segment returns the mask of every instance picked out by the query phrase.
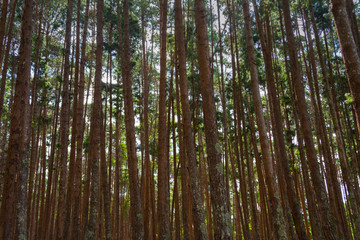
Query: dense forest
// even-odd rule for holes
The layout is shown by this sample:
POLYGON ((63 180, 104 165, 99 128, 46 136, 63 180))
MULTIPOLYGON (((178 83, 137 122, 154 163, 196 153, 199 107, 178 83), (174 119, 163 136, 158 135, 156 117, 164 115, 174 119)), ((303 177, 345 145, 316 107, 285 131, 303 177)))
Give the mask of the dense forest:
POLYGON ((0 221, 0 240, 98 239, 221 240, 360 240, 360 2, 350 0, 136 0, 0 0, 0 221))

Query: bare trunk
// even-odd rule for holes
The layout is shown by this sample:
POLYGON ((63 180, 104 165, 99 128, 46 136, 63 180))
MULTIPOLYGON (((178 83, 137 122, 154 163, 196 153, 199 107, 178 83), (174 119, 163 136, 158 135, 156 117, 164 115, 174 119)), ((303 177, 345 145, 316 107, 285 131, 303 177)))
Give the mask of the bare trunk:
MULTIPOLYGON (((76 112, 77 116, 77 122, 76 129, 77 127, 76 146, 76 155, 74 183, 73 203, 74 203, 73 207, 74 211, 72 217, 72 225, 73 223, 72 232, 72 239, 79 239, 82 231, 80 221, 80 209, 82 182, 82 170, 83 150, 84 128, 84 119, 83 115, 84 109, 84 102, 85 62, 85 52, 87 40, 87 31, 89 16, 89 6, 90 0, 86 1, 85 17, 83 35, 81 51, 80 70, 79 74, 78 99, 76 112)), ((90 79, 89 82, 90 85, 90 79)))
MULTIPOLYGON (((4 98, 6 82, 6 78, 7 74, 9 57, 12 40, 12 32, 15 14, 16 7, 17 3, 17 0, 13 0, 11 3, 11 10, 9 23, 9 27, 7 35, 8 35, 8 40, 6 43, 4 62, 2 70, 1 80, 0 91, 0 119, 2 118, 4 103, 4 98)), ((0 51, 0 59, 3 59, 2 58, 1 49, 0 51)), ((4 0, 3 3, 8 2, 4 0)), ((0 67, 1 65, 1 60, 0 61, 0 67)), ((0 25, 1 27, 1 22, 0 25)))
POLYGON ((194 218, 194 230, 196 239, 208 239, 207 231, 206 229, 204 211, 201 196, 201 192, 199 184, 195 146, 191 124, 191 118, 188 91, 186 68, 186 60, 184 40, 184 29, 181 2, 180 0, 175 0, 175 25, 176 45, 179 64, 180 88, 181 102, 183 121, 183 129, 185 145, 187 155, 190 184, 190 188, 192 200, 192 210, 194 218))
POLYGON ((300 73, 299 65, 297 57, 297 48, 295 42, 294 35, 291 23, 292 23, 290 12, 289 2, 286 0, 282 0, 284 15, 286 33, 288 44, 292 77, 294 83, 294 87, 298 102, 300 122, 304 138, 307 157, 309 162, 310 170, 317 201, 321 203, 319 207, 323 231, 326 238, 331 239, 338 239, 338 233, 334 221, 334 217, 331 213, 323 179, 321 177, 317 160, 317 156, 314 144, 310 121, 307 109, 305 98, 304 87, 300 73))
POLYGON ((284 227, 284 220, 282 216, 282 211, 279 198, 279 193, 277 189, 274 177, 274 172, 272 163, 272 159, 270 153, 270 148, 269 141, 267 137, 266 129, 263 112, 259 88, 259 82, 254 45, 252 37, 251 22, 249 9, 249 5, 247 0, 242 0, 245 21, 246 43, 248 56, 248 60, 250 65, 251 81, 256 120, 258 126, 260 139, 260 143, 265 169, 265 178, 267 185, 269 194, 270 202, 270 209, 273 219, 274 237, 278 239, 287 239, 286 234, 284 227))
POLYGON ((203 105, 204 119, 206 142, 209 167, 210 183, 214 225, 214 238, 219 240, 231 238, 231 225, 229 208, 226 199, 226 188, 224 180, 223 167, 221 160, 221 147, 219 140, 217 127, 216 112, 213 85, 211 74, 209 58, 209 47, 207 29, 205 4, 203 0, 195 0, 195 12, 196 34, 198 59, 200 78, 201 91, 203 99, 203 105))
POLYGON ((130 193, 131 217, 131 221, 132 239, 143 239, 144 233, 144 229, 143 225, 141 205, 140 190, 138 176, 138 161, 136 153, 136 144, 134 124, 134 112, 132 96, 132 84, 130 58, 129 14, 129 0, 124 0, 124 9, 123 7, 124 15, 124 53, 122 63, 123 80, 124 90, 125 116, 126 140, 128 156, 129 178, 130 193))
POLYGON ((13 230, 16 228, 15 237, 23 240, 27 239, 27 197, 26 199, 27 191, 28 162, 26 150, 27 137, 28 129, 30 77, 32 41, 32 10, 33 0, 25 0, 23 7, 23 12, 21 28, 21 38, 19 54, 19 63, 17 71, 18 72, 15 87, 15 91, 14 102, 12 106, 10 125, 10 134, 8 148, 8 154, 6 162, 0 217, 0 237, 3 239, 11 239, 13 230), (14 219, 17 225, 12 225, 14 219))
POLYGON ((60 117, 60 145, 61 143, 60 156, 61 170, 59 188, 59 194, 57 223, 57 239, 60 240, 64 239, 64 231, 65 209, 65 203, 66 193, 65 191, 67 175, 68 140, 69 130, 69 116, 70 112, 69 105, 70 107, 69 90, 70 63, 69 59, 70 55, 71 27, 72 16, 73 0, 68 0, 67 17, 66 21, 65 40, 65 57, 63 82, 62 103, 60 117))
POLYGON ((189 209, 188 202, 189 204, 188 198, 189 200, 188 192, 187 187, 188 189, 187 182, 187 173, 188 175, 187 168, 186 155, 184 143, 183 138, 183 125, 181 117, 180 104, 179 81, 178 77, 178 73, 176 71, 176 91, 177 113, 177 122, 178 122, 177 126, 179 142, 179 156, 181 167, 180 172, 181 170, 181 193, 182 205, 183 235, 183 239, 188 240, 190 236, 189 219, 189 209))
POLYGON ((98 204, 101 198, 99 200, 99 166, 100 150, 101 132, 103 131, 102 124, 102 92, 101 88, 102 70, 103 37, 103 22, 104 0, 97 0, 97 30, 96 41, 97 45, 96 50, 96 60, 95 75, 94 84, 95 82, 94 91, 94 97, 91 120, 90 133, 89 158, 88 160, 91 165, 91 175, 90 179, 91 183, 90 198, 90 203, 89 220, 88 225, 85 230, 85 239, 95 239, 96 233, 98 229, 96 222, 97 216, 101 215, 100 207, 98 209, 98 204))
POLYGON ((160 80, 160 84, 159 88, 160 93, 159 98, 159 105, 158 146, 158 207, 157 205, 158 213, 158 220, 157 224, 158 234, 159 239, 164 240, 171 238, 170 229, 170 204, 169 199, 170 195, 169 188, 169 163, 167 159, 167 146, 167 138, 166 115, 166 56, 167 26, 167 0, 161 0, 160 3, 160 80))
MULTIPOLYGON (((334 18, 341 49, 343 56, 343 60, 345 64, 345 68, 348 82, 352 96, 353 97, 357 123, 358 137, 360 134, 360 58, 358 50, 357 52, 358 47, 355 42, 355 39, 351 28, 351 24, 349 21, 348 12, 346 11, 346 7, 345 0, 331 0, 331 7, 334 18)), ((359 227, 359 222, 357 224, 359 227)))

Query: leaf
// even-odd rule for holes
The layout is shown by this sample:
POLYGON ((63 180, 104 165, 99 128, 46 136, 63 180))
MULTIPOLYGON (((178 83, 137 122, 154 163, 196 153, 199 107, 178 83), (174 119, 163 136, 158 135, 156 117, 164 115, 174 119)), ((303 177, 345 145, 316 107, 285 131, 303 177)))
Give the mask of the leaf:
POLYGON ((346 104, 350 104, 353 103, 354 100, 353 99, 350 93, 345 93, 346 100, 345 101, 346 104))

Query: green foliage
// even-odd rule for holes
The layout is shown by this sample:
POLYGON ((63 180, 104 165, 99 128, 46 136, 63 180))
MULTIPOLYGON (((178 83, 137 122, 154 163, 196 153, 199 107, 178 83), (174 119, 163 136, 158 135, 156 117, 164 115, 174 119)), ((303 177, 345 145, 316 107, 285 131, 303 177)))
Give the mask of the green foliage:
POLYGON ((346 93, 345 95, 346 99, 345 102, 346 104, 350 104, 354 102, 352 95, 350 93, 346 93))
POLYGON ((89 151, 90 141, 89 135, 87 135, 84 137, 83 144, 83 150, 86 155, 89 151))

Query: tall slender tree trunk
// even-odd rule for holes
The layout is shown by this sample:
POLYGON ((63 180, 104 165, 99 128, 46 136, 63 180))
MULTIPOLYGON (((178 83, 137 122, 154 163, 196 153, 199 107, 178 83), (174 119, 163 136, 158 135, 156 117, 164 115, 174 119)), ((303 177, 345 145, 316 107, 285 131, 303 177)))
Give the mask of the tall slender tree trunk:
POLYGON ((61 146, 60 151, 60 165, 61 170, 59 188, 59 192, 57 224, 57 239, 60 240, 64 239, 64 231, 65 211, 65 207, 66 191, 65 191, 67 175, 67 162, 68 152, 69 118, 70 111, 69 86, 70 64, 70 59, 71 29, 73 2, 72 0, 68 0, 67 14, 65 34, 65 47, 63 84, 62 101, 60 117, 60 142, 61 146))
POLYGON ((285 26, 289 52, 292 77, 294 84, 295 92, 298 102, 300 122, 304 137, 306 152, 309 163, 311 176, 317 200, 320 203, 319 208, 324 236, 328 239, 342 239, 338 234, 334 221, 334 217, 331 212, 323 179, 320 174, 319 166, 317 160, 317 156, 314 144, 310 121, 307 109, 305 98, 304 87, 300 73, 299 65, 297 57, 297 48, 295 42, 290 13, 290 9, 288 0, 282 0, 282 6, 284 14, 285 26))
POLYGON ((349 19, 348 13, 346 9, 346 0, 331 0, 331 8, 334 18, 341 49, 343 56, 343 60, 345 64, 345 68, 349 86, 354 102, 355 111, 356 115, 357 123, 358 137, 360 134, 360 58, 358 50, 357 52, 358 47, 356 44, 349 19))
MULTIPOLYGON (((2 3, 1 11, 0 24, 0 61, 0 66, 2 66, 3 60, 3 50, 4 50, 3 46, 5 46, 4 40, 5 34, 6 25, 6 21, 8 14, 8 5, 9 1, 7 0, 3 0, 2 3)), ((9 42, 11 38, 8 38, 8 40, 9 42)))
MULTIPOLYGON (((105 133, 103 125, 103 121, 101 121, 100 124, 100 129, 102 130, 100 134, 100 165, 101 183, 100 181, 101 187, 101 192, 100 196, 102 196, 103 202, 103 208, 104 208, 103 212, 105 220, 105 232, 104 230, 105 238, 107 240, 112 240, 111 221, 110 212, 111 202, 110 189, 107 174, 106 154, 105 147, 105 133)), ((101 115, 102 117, 103 113, 101 110, 101 115)), ((100 118, 103 119, 103 117, 100 118)))
POLYGON ((179 165, 180 161, 177 162, 177 151, 176 136, 175 125, 176 127, 175 120, 175 100, 173 96, 171 100, 172 108, 172 135, 174 166, 174 186, 173 195, 174 193, 173 201, 173 205, 176 205, 173 207, 175 210, 175 234, 174 239, 176 240, 180 240, 181 238, 180 217, 180 213, 179 188, 178 179, 179 165))
POLYGON ((200 78, 201 91, 203 99, 203 107, 205 131, 209 170, 211 195, 213 211, 214 229, 214 238, 219 240, 231 238, 231 227, 230 214, 227 201, 226 200, 226 188, 224 180, 223 167, 221 160, 221 146, 219 142, 214 95, 213 84, 211 74, 209 58, 209 44, 208 40, 206 14, 205 4, 203 0, 195 0, 195 14, 196 34, 198 59, 200 78))
POLYGON ((201 192, 199 184, 195 146, 191 124, 191 118, 188 91, 186 68, 185 42, 184 39, 184 29, 181 2, 181 0, 175 0, 175 36, 176 46, 179 64, 180 88, 181 103, 183 120, 183 129, 188 165, 190 187, 192 202, 192 210, 194 218, 194 230, 196 239, 208 239, 203 206, 201 198, 201 192))
POLYGON ((176 91, 177 113, 177 126, 179 142, 179 156, 181 168, 180 170, 181 178, 181 193, 182 205, 183 235, 183 239, 187 240, 190 238, 189 217, 189 208, 188 203, 189 203, 188 199, 189 199, 187 187, 187 168, 186 155, 184 143, 183 138, 183 125, 181 117, 180 104, 180 94, 179 87, 178 71, 177 69, 175 78, 176 80, 176 91))
POLYGON ((146 39, 145 32, 145 9, 142 9, 142 52, 143 56, 142 57, 143 79, 144 85, 143 83, 144 88, 143 93, 144 117, 143 122, 144 120, 144 169, 145 167, 143 179, 144 177, 144 209, 143 208, 144 216, 144 239, 147 240, 151 239, 151 235, 150 233, 151 227, 150 223, 151 215, 150 180, 151 169, 150 164, 150 159, 149 136, 149 92, 150 80, 148 76, 148 64, 145 46, 145 37, 146 39))
MULTIPOLYGON (((89 160, 89 154, 86 155, 85 168, 85 178, 84 191, 82 201, 81 223, 81 227, 80 238, 84 238, 85 230, 87 229, 88 219, 89 204, 90 186, 90 180, 92 164, 89 160)), ((84 122, 85 124, 85 120, 87 111, 87 104, 89 95, 92 76, 92 65, 90 65, 89 82, 88 81, 87 92, 84 113, 84 122)), ((83 129, 81 130, 85 133, 85 125, 83 125, 83 129)), ((88 127, 86 130, 86 134, 88 134, 88 127)))
POLYGON ((90 132, 89 159, 89 163, 91 163, 91 177, 89 176, 91 181, 90 202, 89 220, 87 228, 85 230, 85 239, 96 239, 96 233, 99 228, 96 222, 97 216, 101 216, 101 208, 97 206, 101 200, 99 197, 99 167, 101 132, 103 131, 102 124, 102 91, 101 87, 102 71, 103 36, 103 24, 104 0, 97 0, 97 26, 96 45, 97 43, 96 52, 96 60, 94 85, 94 97, 91 120, 90 132))
MULTIPOLYGON (((226 190, 227 194, 226 195, 226 199, 228 202, 229 212, 230 210, 230 192, 229 179, 228 146, 228 129, 227 110, 227 106, 225 92, 225 85, 223 63, 223 55, 222 36, 220 20, 220 17, 218 17, 219 38, 220 62, 220 81, 219 85, 221 102, 222 108, 223 125, 224 139, 224 143, 223 148, 224 148, 225 170, 225 178, 226 190)), ((218 16, 221 16, 220 15, 220 11, 219 0, 217 0, 217 6, 218 16)), ((227 6, 231 9, 229 1, 227 1, 227 6)), ((231 24, 231 15, 230 17, 230 26, 231 24)))
MULTIPOLYGON (((255 6, 255 12, 262 50, 265 62, 266 79, 268 84, 268 89, 271 101, 270 105, 272 110, 272 115, 276 116, 276 120, 272 122, 273 128, 273 132, 274 138, 277 143, 279 155, 279 163, 281 166, 285 180, 286 186, 286 191, 292 213, 293 219, 295 226, 296 232, 299 239, 307 239, 305 228, 300 211, 300 206, 296 194, 293 178, 292 178, 286 149, 283 131, 283 121, 280 106, 280 102, 278 97, 276 88, 274 80, 272 59, 271 55, 272 51, 272 44, 269 19, 268 13, 266 13, 266 42, 263 31, 263 27, 255 6)), ((254 5, 256 3, 253 1, 254 5)))
POLYGON ((33 216, 32 208, 35 201, 32 201, 32 197, 36 195, 33 189, 35 183, 34 180, 36 164, 38 160, 38 147, 39 129, 37 121, 38 115, 38 88, 40 64, 41 52, 42 45, 43 39, 42 28, 43 16, 43 7, 38 3, 34 6, 36 6, 37 10, 34 18, 38 21, 37 33, 35 45, 34 78, 32 82, 31 93, 31 99, 32 99, 30 108, 29 125, 30 126, 29 133, 31 137, 31 141, 29 138, 30 150, 30 159, 29 182, 29 187, 27 203, 28 203, 27 209, 28 217, 28 227, 30 230, 32 226, 31 217, 29 216, 33 216))
POLYGON ((267 136, 265 123, 259 88, 259 81, 258 72, 256 64, 256 60, 254 44, 252 36, 250 13, 249 8, 249 4, 247 0, 242 0, 242 4, 244 13, 245 25, 246 42, 248 57, 250 68, 251 79, 252 93, 254 103, 255 111, 255 115, 259 131, 260 140, 260 144, 262 152, 265 169, 265 178, 267 185, 269 194, 270 202, 270 210, 272 215, 273 221, 273 230, 274 228, 273 236, 277 239, 287 239, 286 234, 284 227, 284 220, 282 216, 283 211, 281 208, 278 189, 277 189, 274 177, 274 172, 272 164, 272 159, 270 153, 270 148, 269 141, 267 136))
MULTIPOLYGON (((80 209, 82 182, 82 170, 83 150, 84 128, 84 101, 85 79, 85 62, 87 39, 87 32, 89 17, 89 6, 90 0, 86 1, 85 13, 84 26, 82 44, 81 51, 80 70, 79 74, 78 99, 76 112, 77 116, 77 121, 76 126, 77 130, 76 135, 76 155, 74 183, 73 204, 74 202, 73 209, 72 222, 73 226, 71 235, 73 240, 79 239, 82 231, 80 221, 80 209)), ((90 85, 90 79, 89 82, 90 85)))
POLYGON ((166 115, 166 54, 167 32, 167 8, 168 3, 167 0, 161 0, 160 3, 160 81, 160 87, 159 105, 158 146, 158 207, 157 205, 158 213, 158 220, 157 225, 159 239, 171 239, 170 228, 170 203, 169 199, 170 195, 169 188, 169 164, 167 156, 167 138, 166 115))
MULTIPOLYGON (((65 219, 64 226, 64 237, 69 238, 71 231, 70 226, 72 211, 72 204, 75 179, 76 143, 77 131, 81 130, 76 127, 78 121, 81 121, 81 118, 78 118, 77 109, 78 102, 79 82, 79 74, 80 52, 80 15, 81 1, 79 0, 77 2, 77 10, 76 33, 75 60, 74 86, 73 99, 73 107, 72 105, 73 112, 72 117, 71 139, 70 141, 71 145, 69 167, 69 174, 67 184, 66 207, 65 219)), ((76 211, 76 209, 73 210, 76 211)))
MULTIPOLYGON (((46 171, 47 159, 46 152, 47 146, 46 142, 47 138, 46 137, 47 131, 48 123, 46 125, 44 122, 43 127, 43 140, 42 147, 43 169, 43 189, 41 207, 40 217, 38 226, 38 230, 39 238, 41 239, 45 239, 46 233, 46 220, 47 216, 46 211, 50 208, 46 208, 46 204, 47 196, 47 188, 52 188, 48 185, 46 188, 46 171)), ((45 49, 48 49, 50 36, 49 35, 49 24, 46 31, 46 35, 45 39, 46 43, 45 45, 45 49)), ((43 94, 42 98, 45 102, 46 100, 48 95, 48 89, 45 87, 43 90, 43 94)), ((48 113, 45 104, 45 108, 43 111, 43 116, 44 120, 47 119, 48 113)), ((49 61, 49 53, 47 52, 45 56, 45 61, 49 61)), ((48 76, 46 72, 45 76, 45 80, 48 76)), ((50 174, 51 169, 47 172, 50 174)))
MULTIPOLYGON (((16 8, 17 4, 17 0, 13 0, 10 5, 11 11, 9 21, 9 26, 7 36, 8 36, 8 40, 6 43, 4 62, 2 69, 1 81, 0 90, 0 119, 2 118, 4 103, 5 85, 6 87, 6 79, 8 67, 9 56, 11 48, 11 44, 13 41, 12 35, 13 31, 12 31, 14 23, 15 13, 16 8)), ((2 58, 1 49, 0 51, 0 58, 2 58)), ((3 1, 3 3, 7 2, 8 1, 3 1)), ((1 183, 2 185, 2 181, 0 181, 1 183)), ((3 125, 2 123, 1 126, 3 125)))
POLYGON ((134 124, 134 113, 132 95, 132 83, 131 72, 130 53, 130 49, 129 8, 129 0, 124 0, 124 5, 123 9, 124 13, 124 26, 123 30, 124 34, 124 51, 122 63, 123 81, 124 92, 125 114, 126 141, 127 147, 128 157, 129 177, 130 197, 131 217, 131 221, 132 239, 143 239, 144 233, 144 229, 142 219, 142 215, 140 191, 138 176, 138 161, 136 153, 136 144, 134 124))
POLYGON ((30 82, 31 52, 32 48, 32 12, 33 0, 25 0, 23 3, 23 11, 21 29, 21 37, 19 53, 19 63, 17 71, 18 72, 15 87, 15 92, 10 123, 10 132, 8 148, 8 153, 6 163, 0 215, 0 237, 5 240, 12 239, 11 233, 16 228, 15 236, 13 237, 23 240, 27 239, 27 197, 27 189, 28 163, 26 148, 28 129, 30 82), (12 225, 15 219, 16 225, 12 225))

